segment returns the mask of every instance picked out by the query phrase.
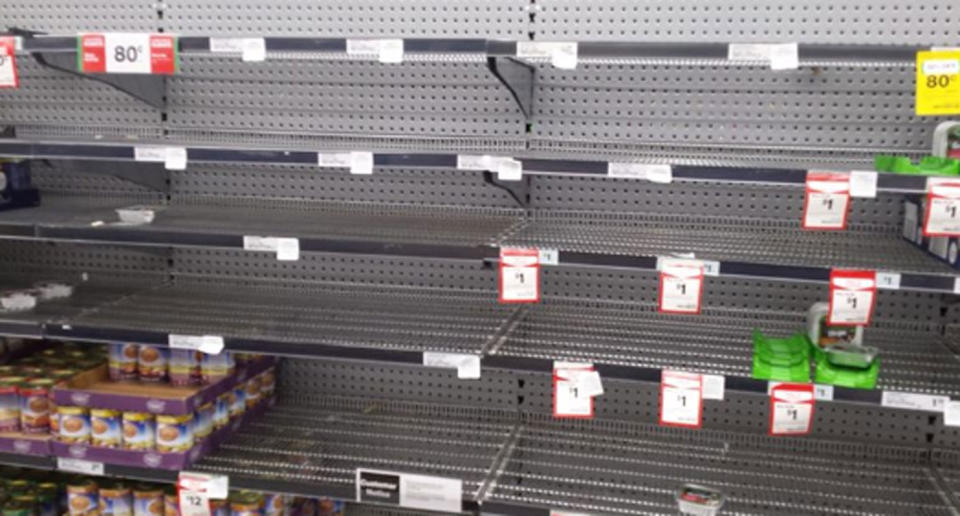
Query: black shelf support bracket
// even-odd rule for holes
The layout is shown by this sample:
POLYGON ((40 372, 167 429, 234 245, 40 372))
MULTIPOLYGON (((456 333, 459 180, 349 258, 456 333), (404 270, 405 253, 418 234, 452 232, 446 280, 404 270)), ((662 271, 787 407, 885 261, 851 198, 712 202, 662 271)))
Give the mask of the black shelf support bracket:
POLYGON ((517 203, 521 208, 528 209, 530 204, 530 176, 524 175, 520 181, 500 181, 495 173, 487 171, 483 171, 483 179, 485 183, 506 191, 517 203))
MULTIPOLYGON (((169 192, 169 172, 165 167, 164 163, 112 161, 101 160, 58 159, 56 167, 65 173, 110 175, 165 194, 169 192)), ((53 163, 44 160, 49 164, 53 163)))
MULTIPOLYGON (((104 83, 156 109, 164 109, 166 105, 166 76, 151 74, 88 74, 80 72, 77 67, 78 58, 77 51, 71 52, 55 52, 33 51, 32 55, 38 64, 58 71, 104 83)), ((28 39, 43 33, 19 29, 11 29, 10 33, 28 39)))
POLYGON ((510 57, 488 57, 487 65, 492 74, 509 90, 524 116, 528 121, 533 117, 534 97, 534 88, 536 76, 536 70, 532 65, 510 57))

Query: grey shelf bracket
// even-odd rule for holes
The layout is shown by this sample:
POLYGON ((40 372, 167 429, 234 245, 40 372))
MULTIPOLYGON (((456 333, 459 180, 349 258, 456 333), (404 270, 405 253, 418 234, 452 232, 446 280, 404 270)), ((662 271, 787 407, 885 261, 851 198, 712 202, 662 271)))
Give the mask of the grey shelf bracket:
POLYGON ((531 65, 510 57, 489 57, 487 61, 488 68, 493 74, 510 92, 527 120, 531 119, 533 115, 534 95, 534 88, 536 76, 536 69, 531 65))
POLYGON ((77 71, 76 66, 76 54, 72 53, 40 52, 34 52, 33 56, 40 65, 74 75, 104 83, 156 109, 164 109, 166 104, 165 94, 166 88, 166 80, 163 76, 151 74, 88 74, 77 71))
POLYGON ((117 177, 162 193, 169 193, 170 185, 169 172, 163 163, 135 162, 96 160, 63 159, 57 161, 58 167, 66 173, 97 174, 117 177))
MULTIPOLYGON (((160 75, 148 74, 88 74, 78 71, 77 66, 78 57, 77 52, 34 51, 31 54, 40 65, 73 75, 104 83, 156 109, 164 109, 166 105, 166 78, 160 75)), ((9 32, 27 39, 44 33, 15 28, 11 28, 9 32)))

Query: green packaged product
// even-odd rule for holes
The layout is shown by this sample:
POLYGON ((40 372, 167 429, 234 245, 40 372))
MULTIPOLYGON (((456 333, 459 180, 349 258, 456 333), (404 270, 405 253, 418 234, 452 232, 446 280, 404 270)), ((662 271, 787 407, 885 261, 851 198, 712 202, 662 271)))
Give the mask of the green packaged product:
POLYGON ((754 348, 753 359, 753 378, 760 379, 793 382, 810 382, 810 342, 804 334, 798 333, 786 338, 773 338, 767 337, 759 330, 755 329, 753 333, 754 348))

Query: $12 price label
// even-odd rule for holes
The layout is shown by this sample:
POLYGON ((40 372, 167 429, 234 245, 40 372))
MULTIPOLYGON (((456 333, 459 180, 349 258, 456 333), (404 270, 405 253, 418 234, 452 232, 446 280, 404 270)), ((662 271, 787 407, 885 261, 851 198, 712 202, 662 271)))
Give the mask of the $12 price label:
POLYGON ((103 34, 83 34, 79 36, 78 68, 83 73, 154 74, 171 75, 175 73, 177 68, 177 38, 171 35, 139 33, 107 33, 103 34))

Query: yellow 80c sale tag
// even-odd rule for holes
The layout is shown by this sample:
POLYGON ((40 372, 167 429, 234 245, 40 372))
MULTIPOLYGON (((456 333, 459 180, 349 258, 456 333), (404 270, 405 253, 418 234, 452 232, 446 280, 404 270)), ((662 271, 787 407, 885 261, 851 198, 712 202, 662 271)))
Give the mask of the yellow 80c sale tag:
POLYGON ((921 51, 917 53, 916 72, 916 114, 921 116, 928 115, 945 115, 960 114, 960 50, 951 51, 921 51))

